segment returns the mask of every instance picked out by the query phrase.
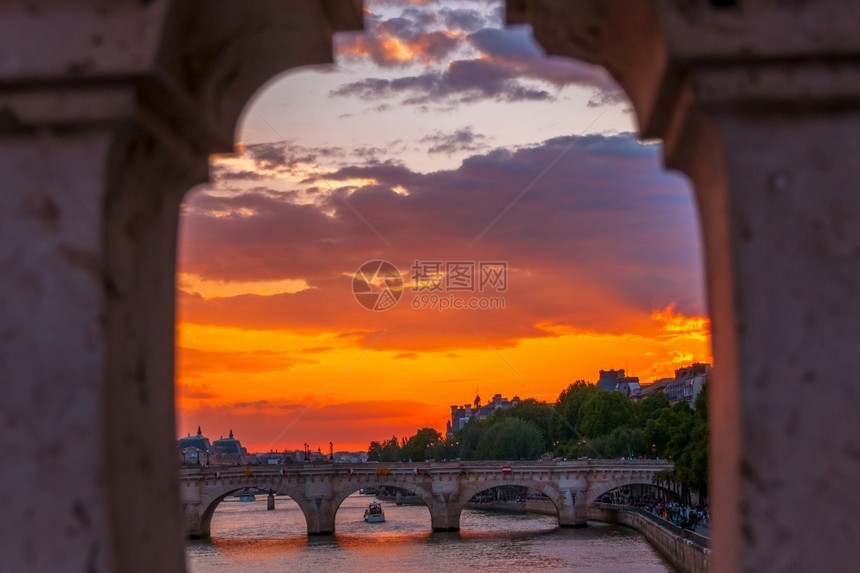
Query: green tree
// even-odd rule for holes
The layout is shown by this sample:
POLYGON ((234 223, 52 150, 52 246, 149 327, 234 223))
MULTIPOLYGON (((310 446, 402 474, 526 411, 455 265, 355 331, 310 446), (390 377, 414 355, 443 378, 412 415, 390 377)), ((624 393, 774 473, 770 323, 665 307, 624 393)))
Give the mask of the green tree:
POLYGON ((462 460, 470 460, 477 459, 476 454, 479 443, 487 425, 484 421, 472 417, 456 434, 456 438, 460 445, 459 456, 462 460))
POLYGON ((549 451, 553 449, 553 443, 551 427, 553 423, 553 419, 556 415, 553 411, 554 405, 545 403, 532 398, 529 398, 508 409, 502 409, 498 410, 487 419, 491 425, 505 419, 516 418, 532 424, 540 430, 543 444, 544 451, 549 451))
POLYGON ((368 461, 381 461, 383 447, 381 443, 377 441, 371 441, 368 450, 368 461))
POLYGON ((641 427, 644 427, 648 420, 656 419, 662 410, 670 407, 668 395, 661 391, 651 392, 651 393, 638 404, 639 418, 641 427))
POLYGON ((437 443, 441 442, 442 438, 441 434, 433 428, 426 427, 418 430, 416 434, 408 439, 402 449, 401 455, 413 461, 425 461, 428 457, 433 455, 433 449, 437 443))
POLYGON ((562 391, 556 403, 556 410, 558 415, 553 417, 551 424, 551 438, 556 441, 580 440, 576 429, 580 421, 580 411, 583 404, 589 396, 601 391, 597 387, 582 380, 577 380, 562 391))
POLYGON ((708 477, 709 465, 709 455, 708 444, 709 440, 708 425, 708 393, 706 384, 696 401, 696 409, 688 423, 689 437, 675 459, 675 474, 676 478, 694 491, 698 492, 702 501, 707 499, 709 491, 708 477))
POLYGON ((489 426, 481 437, 475 454, 477 459, 488 460, 500 460, 537 459, 543 452, 543 440, 540 430, 533 424, 517 418, 505 418, 489 426))
POLYGON ((608 392, 600 390, 587 396, 580 409, 578 429, 584 438, 594 438, 604 434, 608 434, 615 428, 625 426, 635 426, 636 418, 636 411, 634 405, 626 396, 619 392, 608 392))
POLYGON ((436 460, 451 460, 459 457, 460 453, 460 445, 455 435, 450 438, 448 438, 441 440, 434 445, 433 452, 433 458, 436 460))
POLYGON ((399 440, 396 436, 392 436, 392 438, 383 443, 379 455, 379 461, 384 462, 394 462, 402 460, 399 440))

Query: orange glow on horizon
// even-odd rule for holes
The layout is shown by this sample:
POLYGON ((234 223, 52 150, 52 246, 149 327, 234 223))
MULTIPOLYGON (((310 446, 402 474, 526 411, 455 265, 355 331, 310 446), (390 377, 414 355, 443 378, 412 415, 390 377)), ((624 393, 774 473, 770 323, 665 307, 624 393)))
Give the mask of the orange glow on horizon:
POLYGON ((450 415, 450 405, 471 402, 476 386, 485 398, 495 393, 553 402, 564 388, 578 378, 594 382, 600 369, 625 368, 644 383, 673 375, 675 369, 695 361, 712 362, 706 318, 682 316, 671 305, 650 315, 655 327, 650 334, 607 334, 558 329, 548 337, 521 339, 516 346, 507 348, 465 348, 459 351, 429 351, 364 350, 350 337, 336 331, 302 335, 287 330, 265 331, 197 325, 183 322, 178 325, 177 398, 180 436, 202 424, 205 434, 216 437, 232 428, 249 451, 300 449, 304 443, 325 445, 331 440, 338 450, 365 451, 370 441, 410 435, 425 425, 443 432, 450 415))

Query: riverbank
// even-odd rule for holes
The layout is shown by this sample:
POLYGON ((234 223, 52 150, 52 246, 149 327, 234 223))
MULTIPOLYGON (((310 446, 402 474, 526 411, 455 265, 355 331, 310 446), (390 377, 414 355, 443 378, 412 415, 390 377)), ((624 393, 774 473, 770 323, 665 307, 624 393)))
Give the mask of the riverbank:
MULTIPOLYGON (((597 504, 589 509, 588 518, 592 520, 623 525, 636 530, 681 573, 706 573, 710 571, 710 544, 707 537, 680 528, 656 516, 641 510, 608 504, 597 504)), ((557 516, 557 511, 553 503, 547 500, 528 500, 526 501, 499 501, 467 504, 467 508, 502 513, 532 513, 544 515, 557 516)))
POLYGON ((708 538, 678 527, 669 522, 638 508, 599 503, 589 508, 588 517, 598 521, 625 525, 639 531, 657 551, 661 553, 675 568, 684 573, 706 573, 710 571, 711 559, 710 542, 708 538))
POLYGON ((553 516, 559 515, 554 504, 548 500, 526 500, 524 501, 499 501, 476 503, 467 503, 466 507, 472 509, 516 513, 530 513, 553 516))

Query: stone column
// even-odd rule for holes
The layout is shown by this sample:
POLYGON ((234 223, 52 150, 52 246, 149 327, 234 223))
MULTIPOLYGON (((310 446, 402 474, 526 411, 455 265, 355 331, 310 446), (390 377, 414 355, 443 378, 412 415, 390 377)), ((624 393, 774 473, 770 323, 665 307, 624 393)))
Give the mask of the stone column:
POLYGON ((587 490, 576 490, 566 489, 561 491, 561 499, 556 501, 558 513, 558 522, 561 527, 587 527, 588 509, 586 502, 587 496, 587 490))
POLYGON ((352 1, 170 2, 104 2, 84 0, 72 3, 0 4, 0 215, 0 429, 0 445, 6 462, 0 476, 0 569, 12 571, 72 571, 172 572, 184 570, 183 526, 177 481, 176 433, 174 428, 173 353, 176 224, 182 194, 206 178, 209 153, 231 150, 236 119, 253 91, 273 74, 295 65, 330 61, 332 30, 361 26, 359 7, 352 1))
POLYGON ((335 530, 335 513, 337 509, 333 503, 333 487, 332 476, 315 475, 306 477, 306 481, 304 485, 304 503, 300 503, 306 518, 309 535, 326 535, 333 534, 335 530))
POLYGON ((701 214, 715 363, 711 394, 711 500, 714 568, 718 571, 796 571, 844 569, 855 561, 860 497, 848 486, 860 472, 860 438, 855 421, 860 405, 860 392, 853 376, 853 362, 860 347, 860 197, 860 38, 854 26, 860 1, 793 3, 759 1, 680 3, 667 0, 610 0, 573 3, 510 1, 510 17, 535 22, 537 39, 550 51, 605 64, 631 96, 644 136, 664 138, 667 164, 687 173, 694 184, 701 214))
POLYGON ((208 538, 210 535, 211 519, 205 519, 202 507, 198 504, 190 503, 183 504, 184 524, 184 533, 190 539, 197 539, 208 538))
POLYGON ((334 509, 331 498, 317 497, 308 499, 306 503, 301 506, 306 517, 308 535, 332 535, 335 531, 335 516, 334 509))
POLYGON ((430 508, 431 514, 431 526, 433 531, 440 532, 460 531, 460 521, 463 505, 457 503, 434 495, 432 504, 430 508))

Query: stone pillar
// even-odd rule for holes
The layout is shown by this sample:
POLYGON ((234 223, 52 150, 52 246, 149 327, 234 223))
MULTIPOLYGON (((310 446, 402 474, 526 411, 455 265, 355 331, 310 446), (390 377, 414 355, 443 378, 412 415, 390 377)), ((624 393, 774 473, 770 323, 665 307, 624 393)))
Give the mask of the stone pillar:
POLYGON ((587 527, 588 509, 586 502, 587 490, 574 490, 566 489, 561 492, 561 499, 555 500, 558 512, 558 524, 563 527, 587 527))
POLYGON ((208 538, 210 534, 211 518, 207 520, 204 516, 204 509, 199 504, 185 503, 183 509, 185 525, 184 532, 189 539, 195 539, 208 538))
POLYGON ((304 486, 304 503, 300 504, 306 516, 309 535, 326 535, 333 534, 335 530, 335 513, 337 509, 333 502, 333 487, 332 476, 315 475, 306 478, 304 486))
POLYGON ((308 535, 332 535, 335 531, 335 512, 331 498, 316 497, 308 500, 302 507, 307 521, 307 527, 308 535))
POLYGON ((275 508, 275 497, 274 493, 269 492, 267 498, 267 510, 274 510, 275 508))
POLYGON ((433 531, 440 532, 460 531, 460 517, 462 512, 463 506, 459 504, 436 499, 434 495, 434 502, 430 508, 431 514, 431 526, 433 531))
POLYGON ((174 427, 173 359, 175 252, 178 209, 184 191, 206 178, 209 153, 231 150, 236 119, 253 91, 273 74, 292 66, 331 60, 331 31, 361 25, 360 8, 352 1, 171 2, 104 2, 84 0, 72 3, 0 4, 0 219, 0 369, 4 397, 0 402, 0 447, 7 462, 0 476, 0 569, 14 571, 71 571, 173 572, 184 570, 183 527, 177 480, 176 433, 174 427))
POLYGON ((550 51, 605 64, 631 96, 644 136, 664 138, 667 163, 687 173, 694 184, 701 214, 715 363, 711 394, 711 496, 714 569, 718 571, 775 571, 841 570, 855 561, 860 499, 848 485, 860 472, 860 440, 855 421, 860 405, 860 392, 853 378, 853 363, 860 343, 860 153, 860 37, 852 24, 860 10, 860 1, 787 3, 773 1, 680 3, 667 0, 614 0, 577 2, 511 0, 509 17, 534 22, 537 39, 550 51))
POLYGON ((431 483, 431 494, 429 508, 431 515, 431 526, 434 531, 458 531, 460 527, 460 518, 464 505, 468 502, 468 498, 462 499, 461 493, 463 489, 458 479, 464 475, 459 472, 455 474, 435 474, 431 483))

